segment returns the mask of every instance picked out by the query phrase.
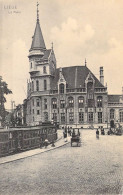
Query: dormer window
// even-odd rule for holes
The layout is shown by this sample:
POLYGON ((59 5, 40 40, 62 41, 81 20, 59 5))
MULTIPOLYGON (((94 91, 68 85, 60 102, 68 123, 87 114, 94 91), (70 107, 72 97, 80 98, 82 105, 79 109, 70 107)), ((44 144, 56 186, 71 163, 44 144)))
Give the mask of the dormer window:
POLYGON ((60 94, 64 94, 64 84, 63 83, 59 85, 59 88, 60 94))
POLYGON ((46 70, 46 66, 44 66, 43 69, 43 73, 46 74, 47 73, 46 70))

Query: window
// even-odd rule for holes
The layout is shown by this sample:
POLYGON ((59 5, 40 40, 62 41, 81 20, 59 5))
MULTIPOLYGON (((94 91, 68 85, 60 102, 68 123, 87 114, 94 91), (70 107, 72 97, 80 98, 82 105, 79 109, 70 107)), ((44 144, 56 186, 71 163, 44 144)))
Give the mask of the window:
POLYGON ((44 109, 47 109, 47 99, 44 99, 44 109))
POLYGON ((80 108, 84 107, 84 96, 83 98, 82 96, 78 98, 78 107, 80 108))
POLYGON ((68 103, 69 107, 74 107, 74 101, 73 97, 69 97, 68 99, 68 103))
POLYGON ((57 109, 57 100, 58 99, 54 98, 52 100, 52 107, 53 109, 57 109))
POLYGON ((60 84, 59 87, 60 94, 63 94, 64 92, 64 84, 60 84))
POLYGON ((32 67, 32 61, 31 63, 31 69, 32 67))
POLYGON ((53 113, 53 119, 56 123, 57 121, 57 113, 53 113))
POLYGON ((93 112, 89 112, 88 115, 88 121, 89 123, 93 122, 93 112))
POLYGON ((102 112, 98 112, 98 123, 102 123, 102 112))
POLYGON ((40 110, 37 110, 37 115, 41 114, 40 113, 40 110))
POLYGON ((70 113, 69 114, 69 123, 73 123, 74 119, 74 113, 72 112, 70 113))
POLYGON ((64 124, 65 122, 65 113, 61 113, 61 123, 64 124))
POLYGON ((123 122, 123 111, 120 111, 119 115, 120 113, 120 122, 123 122))
POLYGON ((39 91, 39 81, 37 79, 36 84, 36 91, 39 91))
POLYGON ((79 112, 79 123, 83 123, 84 121, 84 113, 83 112, 79 112))
POLYGON ((48 81, 44 80, 44 90, 47 90, 47 82, 48 81))
POLYGON ((44 66, 43 69, 43 73, 46 73, 46 66, 44 66))
POLYGON ((48 120, 48 112, 45 112, 44 115, 44 121, 47 122, 48 120))
POLYGON ((35 120, 34 115, 33 117, 33 123, 35 120))
POLYGON ((60 100, 60 108, 65 108, 65 100, 60 100))
POLYGON ((33 115, 34 113, 34 108, 33 110, 33 115))
POLYGON ((93 99, 93 94, 91 93, 88 94, 88 99, 93 99))
POLYGON ((34 91, 34 82, 32 80, 32 91, 34 91))
POLYGON ((34 106, 34 99, 32 99, 32 106, 34 106))
POLYGON ((114 119, 115 115, 114 117, 114 109, 111 109, 110 112, 110 119, 114 119))
POLYGON ((102 107, 102 98, 103 97, 99 96, 97 98, 97 107, 102 107))
POLYGON ((40 105, 39 99, 37 99, 36 102, 37 107, 41 106, 40 105))

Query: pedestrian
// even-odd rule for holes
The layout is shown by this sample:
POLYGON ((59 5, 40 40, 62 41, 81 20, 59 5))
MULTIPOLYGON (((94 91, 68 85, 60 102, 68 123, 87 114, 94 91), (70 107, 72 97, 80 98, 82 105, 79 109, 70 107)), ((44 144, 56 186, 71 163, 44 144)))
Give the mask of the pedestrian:
POLYGON ((80 133, 78 128, 78 132, 77 135, 80 136, 80 133))
POLYGON ((96 133, 96 138, 99 139, 99 130, 97 128, 96 133))
POLYGON ((45 139, 44 143, 45 147, 46 148, 47 148, 49 141, 48 143, 48 139, 45 139))

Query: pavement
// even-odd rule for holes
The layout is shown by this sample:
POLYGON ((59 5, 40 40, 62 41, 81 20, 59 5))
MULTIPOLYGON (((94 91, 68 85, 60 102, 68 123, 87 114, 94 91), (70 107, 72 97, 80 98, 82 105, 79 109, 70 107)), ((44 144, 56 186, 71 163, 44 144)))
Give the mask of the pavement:
POLYGON ((9 156, 1 157, 0 160, 0 165, 5 163, 9 163, 10 162, 15 161, 26 158, 36 155, 46 152, 56 149, 65 145, 69 143, 70 141, 70 137, 68 137, 66 143, 63 137, 63 132, 62 130, 58 130, 58 138, 54 144, 55 144, 55 147, 52 146, 52 144, 48 145, 47 148, 43 147, 44 148, 39 148, 31 150, 25 151, 21 153, 14 154, 9 156))

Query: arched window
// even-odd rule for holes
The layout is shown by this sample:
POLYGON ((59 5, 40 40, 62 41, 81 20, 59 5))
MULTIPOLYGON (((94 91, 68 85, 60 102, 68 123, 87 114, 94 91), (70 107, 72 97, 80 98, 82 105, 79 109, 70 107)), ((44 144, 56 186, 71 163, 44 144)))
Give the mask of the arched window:
POLYGON ((57 99, 56 98, 52 98, 51 103, 52 101, 52 107, 53 109, 57 109, 57 99))
POLYGON ((102 96, 98 96, 97 99, 97 107, 102 107, 102 96))
POLYGON ((69 97, 68 100, 68 106, 70 107, 74 107, 74 101, 73 97, 69 97))
POLYGON ((78 99, 78 107, 80 108, 84 107, 84 97, 82 96, 81 95, 78 99))
POLYGON ((44 90, 47 90, 47 80, 44 80, 44 90))
POLYGON ((43 73, 46 73, 46 66, 44 66, 43 69, 43 73))
POLYGON ((34 82, 32 80, 32 91, 34 91, 34 82))
POLYGON ((110 119, 114 119, 115 115, 114 116, 114 112, 115 114, 114 109, 110 109, 110 119))
POLYGON ((40 81, 36 80, 36 91, 39 91, 39 82, 40 81))
POLYGON ((62 82, 59 86, 59 88, 60 94, 64 94, 64 84, 62 82))

